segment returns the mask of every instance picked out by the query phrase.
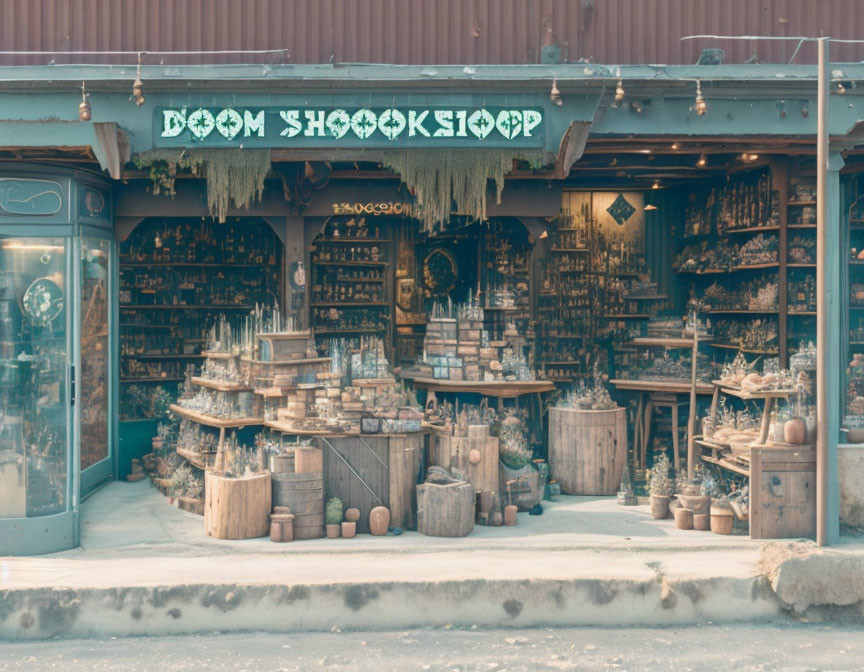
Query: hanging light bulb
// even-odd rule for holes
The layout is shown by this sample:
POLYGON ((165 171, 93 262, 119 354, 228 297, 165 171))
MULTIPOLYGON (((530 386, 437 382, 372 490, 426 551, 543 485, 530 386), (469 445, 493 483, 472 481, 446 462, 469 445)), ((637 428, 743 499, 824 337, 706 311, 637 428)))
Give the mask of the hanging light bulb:
POLYGON ((553 80, 552 87, 550 91, 550 101, 551 101, 558 106, 562 106, 563 102, 560 91, 557 86, 557 78, 553 80))
POLYGON ((706 155, 705 154, 701 154, 698 159, 696 163, 696 166, 700 167, 704 167, 708 164, 706 155))
POLYGON ((670 147, 673 151, 680 149, 680 144, 676 142, 673 142, 670 147))
POLYGON ((136 76, 132 89, 132 93, 137 106, 141 106, 144 102, 145 98, 144 97, 143 83, 141 79, 141 52, 138 55, 138 60, 136 76))
POLYGON ((619 77, 615 90, 614 97, 615 102, 620 103, 624 99, 625 95, 625 90, 624 90, 622 81, 619 77))
POLYGON ((695 102, 695 110, 698 116, 704 116, 707 111, 707 104, 702 95, 701 88, 701 82, 698 80, 696 81, 697 86, 695 102))
POLYGON ((846 93, 846 89, 844 85, 840 82, 838 82, 837 85, 836 92, 838 95, 842 95, 846 93))
POLYGON ((652 185, 652 189, 656 190, 660 188, 660 181, 655 179, 652 185))
POLYGON ((81 121, 90 121, 92 117, 92 109, 88 99, 89 99, 89 95, 86 91, 85 82, 82 82, 81 92, 82 90, 82 100, 78 107, 78 116, 81 121))

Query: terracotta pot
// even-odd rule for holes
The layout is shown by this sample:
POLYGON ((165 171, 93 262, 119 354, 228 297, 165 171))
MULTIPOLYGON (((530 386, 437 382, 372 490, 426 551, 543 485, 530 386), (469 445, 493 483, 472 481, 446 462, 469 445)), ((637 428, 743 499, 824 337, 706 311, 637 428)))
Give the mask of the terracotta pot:
POLYGON ((700 531, 706 531, 710 530, 710 518, 709 514, 701 513, 703 514, 693 514, 693 529, 700 531))
POLYGON ((864 443, 864 428, 852 428, 847 430, 847 443, 864 443))
POLYGON ((495 527, 503 525, 503 513, 500 511, 496 511, 491 514, 490 525, 495 527))
POLYGON ((675 523, 675 528, 683 530, 688 530, 693 529, 693 510, 688 508, 677 508, 674 515, 675 523))
POLYGON ((805 444, 807 437, 807 429, 806 422, 800 418, 794 418, 787 421, 784 426, 784 442, 791 444, 805 444))
POLYGON ((712 506, 710 510, 710 527, 711 531, 717 534, 721 534, 728 535, 732 534, 734 526, 734 517, 733 512, 729 509, 712 506))
MULTIPOLYGON (((355 508, 349 508, 345 510, 344 517, 347 522, 356 523, 360 518, 360 513, 359 509, 355 508)), ((344 537, 344 531, 343 534, 344 537)))
POLYGON ((271 522, 270 527, 270 538, 272 542, 282 542, 282 524, 278 522, 271 522))
POLYGON ((675 496, 683 508, 693 509, 694 515, 701 514, 709 514, 711 500, 709 496, 707 496, 696 494, 679 494, 675 496))
POLYGON ((343 538, 350 539, 355 537, 356 533, 356 521, 347 521, 341 523, 341 533, 343 538))
POLYGON ((654 519, 665 519, 669 514, 670 497, 652 494, 650 497, 651 505, 651 514, 654 519))
POLYGON ((390 511, 385 507, 379 506, 371 509, 369 516, 369 522, 370 532, 372 535, 381 536, 386 535, 390 524, 390 511))
POLYGON ((340 535, 341 525, 337 524, 327 524, 326 527, 326 534, 327 538, 338 538, 340 535))
POLYGON ((503 524, 506 526, 515 526, 517 522, 517 515, 518 507, 515 505, 509 505, 504 507, 503 514, 503 524))

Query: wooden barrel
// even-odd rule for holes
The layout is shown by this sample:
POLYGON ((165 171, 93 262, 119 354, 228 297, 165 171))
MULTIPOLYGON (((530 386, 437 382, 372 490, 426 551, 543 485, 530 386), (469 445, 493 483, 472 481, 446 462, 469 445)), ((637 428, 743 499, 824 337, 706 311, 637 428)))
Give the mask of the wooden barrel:
POLYGON ((563 493, 575 495, 614 495, 618 492, 627 457, 626 409, 592 410, 553 407, 549 409, 549 464, 551 477, 559 482, 563 493))
POLYGON ((271 475, 273 494, 273 506, 288 506, 294 515, 294 539, 301 539, 319 538, 324 536, 324 518, 323 473, 279 473, 271 475))
POLYGON ((277 454, 272 456, 271 461, 272 463, 271 472, 276 473, 293 473, 295 470, 295 456, 293 451, 277 454))
POLYGON ((311 474, 323 472, 323 459, 322 450, 315 446, 297 446, 294 451, 295 456, 294 471, 299 474, 311 474))

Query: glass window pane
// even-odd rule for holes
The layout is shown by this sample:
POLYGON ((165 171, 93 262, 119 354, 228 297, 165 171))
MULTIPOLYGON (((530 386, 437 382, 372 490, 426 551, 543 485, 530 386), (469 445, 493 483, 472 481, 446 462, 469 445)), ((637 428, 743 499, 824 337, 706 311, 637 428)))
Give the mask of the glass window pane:
POLYGON ((61 512, 67 509, 67 429, 68 409, 66 396, 67 356, 66 312, 67 301, 66 243, 63 238, 0 238, 0 517, 42 516, 61 512))
POLYGON ((86 238, 81 240, 81 284, 82 290, 81 313, 81 370, 79 378, 79 399, 81 419, 81 470, 109 457, 108 433, 108 376, 109 354, 108 323, 108 281, 110 245, 108 241, 96 238, 86 238))

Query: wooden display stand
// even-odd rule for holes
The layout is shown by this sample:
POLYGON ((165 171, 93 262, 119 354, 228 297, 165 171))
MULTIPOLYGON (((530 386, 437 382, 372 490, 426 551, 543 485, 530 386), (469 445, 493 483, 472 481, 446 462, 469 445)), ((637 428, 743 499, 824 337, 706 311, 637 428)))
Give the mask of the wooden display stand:
POLYGON ((269 516, 271 509, 271 485, 269 472, 257 475, 250 478, 230 478, 207 471, 205 475, 205 530, 208 536, 220 539, 245 539, 269 535, 269 516))
POLYGON ((462 437, 441 433, 433 434, 430 441, 429 461, 430 465, 443 467, 448 470, 455 468, 462 472, 474 487, 476 492, 487 492, 494 493, 499 491, 499 441, 497 437, 489 437, 489 425, 470 425, 468 429, 468 437, 462 437))
POLYGON ((554 407, 549 409, 549 464, 551 477, 559 482, 563 493, 574 495, 614 495, 618 492, 623 471, 627 461, 627 442, 626 409, 590 410, 554 407))
POLYGON ((421 469, 425 445, 425 433, 395 435, 332 435, 316 436, 315 443, 323 450, 324 474, 324 489, 328 498, 337 497, 342 501, 344 508, 356 508, 360 510, 360 518, 357 522, 357 533, 369 533, 369 512, 377 506, 386 506, 391 512, 390 526, 413 530, 416 524, 416 511, 415 488, 421 469))
POLYGON ((431 483, 425 483, 417 486, 418 531, 427 536, 450 537, 465 537, 472 531, 474 526, 476 498, 473 484, 464 481, 446 485, 439 485, 431 483))

